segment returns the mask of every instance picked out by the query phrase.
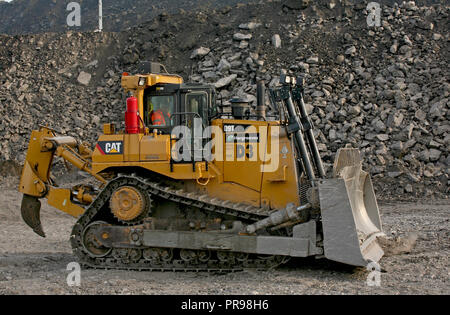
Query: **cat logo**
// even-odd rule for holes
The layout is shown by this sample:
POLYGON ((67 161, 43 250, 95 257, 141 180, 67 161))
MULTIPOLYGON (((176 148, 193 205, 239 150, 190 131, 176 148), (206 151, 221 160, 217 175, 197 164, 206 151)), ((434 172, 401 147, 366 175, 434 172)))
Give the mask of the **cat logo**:
POLYGON ((107 143, 105 146, 105 153, 110 154, 115 154, 120 153, 120 149, 122 144, 120 143, 107 143))
POLYGON ((119 155, 123 154, 123 141, 117 141, 113 142, 107 141, 99 141, 96 147, 100 152, 103 155, 119 155))

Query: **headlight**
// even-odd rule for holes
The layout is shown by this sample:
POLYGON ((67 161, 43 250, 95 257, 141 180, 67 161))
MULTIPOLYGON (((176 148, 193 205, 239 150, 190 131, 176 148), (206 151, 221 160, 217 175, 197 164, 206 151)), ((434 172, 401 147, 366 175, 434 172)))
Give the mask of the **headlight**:
POLYGON ((146 78, 145 77, 141 77, 139 80, 138 85, 140 86, 144 86, 146 83, 146 78))

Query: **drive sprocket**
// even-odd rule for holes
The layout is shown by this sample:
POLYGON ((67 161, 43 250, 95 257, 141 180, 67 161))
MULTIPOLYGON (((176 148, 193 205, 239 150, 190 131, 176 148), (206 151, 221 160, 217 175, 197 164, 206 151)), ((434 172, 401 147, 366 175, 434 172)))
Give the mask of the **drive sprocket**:
POLYGON ((123 186, 116 189, 112 194, 110 200, 110 207, 111 211, 116 219, 123 223, 128 225, 137 224, 147 217, 150 211, 151 205, 151 200, 147 193, 141 191, 139 188, 131 186, 123 186))

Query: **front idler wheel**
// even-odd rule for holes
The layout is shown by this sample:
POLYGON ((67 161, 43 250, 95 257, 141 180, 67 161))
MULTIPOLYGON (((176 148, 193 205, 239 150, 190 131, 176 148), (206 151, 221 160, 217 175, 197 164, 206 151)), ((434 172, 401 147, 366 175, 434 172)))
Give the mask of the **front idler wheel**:
POLYGON ((96 232, 99 227, 108 223, 101 221, 96 221, 87 226, 84 230, 82 234, 82 244, 84 248, 92 258, 101 258, 107 256, 111 252, 111 248, 104 247, 99 239, 99 237, 96 232))

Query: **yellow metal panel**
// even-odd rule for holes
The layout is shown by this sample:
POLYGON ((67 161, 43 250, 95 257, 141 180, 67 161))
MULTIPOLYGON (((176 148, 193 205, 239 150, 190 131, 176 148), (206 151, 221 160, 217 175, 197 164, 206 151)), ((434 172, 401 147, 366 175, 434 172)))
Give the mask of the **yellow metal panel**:
POLYGON ((111 135, 115 133, 115 125, 110 123, 108 123, 103 125, 103 131, 105 135, 111 135))
POLYGON ((165 161, 143 162, 138 161, 136 162, 127 162, 105 163, 93 163, 92 168, 95 173, 99 173, 103 171, 121 167, 139 167, 153 172, 158 173, 173 179, 178 179, 182 180, 187 179, 197 179, 199 176, 199 169, 202 169, 201 174, 203 179, 216 176, 211 171, 205 171, 206 167, 205 162, 200 162, 196 163, 196 172, 193 172, 192 168, 192 164, 174 164, 172 173, 170 167, 170 161, 165 161))
POLYGON ((237 133, 238 137, 247 134, 258 136, 260 142, 252 142, 238 141, 234 143, 227 142, 227 138, 234 135, 234 132, 224 132, 224 137, 223 141, 224 145, 224 182, 232 182, 250 188, 256 191, 261 191, 261 185, 262 175, 261 168, 264 157, 260 153, 265 151, 267 144, 267 136, 264 137, 261 129, 266 127, 266 136, 268 133, 269 122, 260 121, 226 120, 228 121, 222 121, 222 130, 224 125, 241 125, 246 127, 245 132, 237 133))
MULTIPOLYGON (((285 134, 281 134, 279 140, 279 168, 274 172, 264 172, 261 193, 261 199, 270 201, 270 207, 274 209, 284 209, 288 203, 293 203, 297 206, 300 206, 299 199, 297 181, 298 176, 295 164, 294 147, 292 142, 285 134)), ((270 144, 270 138, 269 140, 269 146, 270 144)))
POLYGON ((46 188, 45 184, 38 177, 31 167, 29 162, 25 161, 19 186, 19 191, 23 193, 31 196, 40 197, 44 196, 46 188))
POLYGON ((288 166, 286 165, 281 165, 283 166, 279 167, 277 171, 272 173, 268 173, 265 179, 271 182, 283 182, 287 180, 287 174, 288 166))
MULTIPOLYGON (((280 209, 285 208, 288 203, 293 203, 299 206, 299 201, 297 185, 297 172, 294 157, 294 146, 281 127, 280 131, 278 152, 271 152, 272 145, 270 137, 267 138, 266 144, 262 143, 265 153, 278 154, 279 166, 272 170, 264 166, 264 172, 255 167, 248 167, 251 162, 227 161, 223 162, 215 161, 213 165, 218 172, 223 173, 224 183, 220 183, 221 175, 210 182, 206 187, 209 194, 218 198, 238 202, 248 203, 257 206, 269 206, 273 209, 280 209), (234 183, 226 183, 231 178, 234 183), (258 185, 259 183, 261 188, 255 189, 258 185), (244 167, 239 167, 240 163, 244 167)), ((249 122, 234 120, 214 120, 211 125, 218 126, 223 130, 223 124, 244 124, 249 122)), ((250 123, 258 128, 258 131, 261 126, 279 126, 279 122, 264 122, 254 121, 250 123)), ((262 163, 252 162, 260 167, 262 163)), ((270 135, 270 128, 267 133, 270 135)))
POLYGON ((137 76, 122 76, 121 83, 122 83, 122 87, 127 91, 136 89, 138 86, 139 77, 137 76))
POLYGON ((98 142, 92 156, 92 159, 93 163, 97 163, 108 162, 108 163, 115 162, 120 162, 124 161, 124 156, 123 154, 117 155, 110 155, 105 153, 107 152, 102 152, 100 147, 99 144, 101 142, 117 142, 124 141, 124 135, 119 134, 115 134, 113 135, 101 135, 98 140, 98 142))
POLYGON ((146 85, 142 86, 144 88, 149 86, 153 86, 157 84, 182 84, 183 82, 182 77, 176 75, 156 74, 151 74, 147 75, 136 75, 122 76, 122 81, 121 79, 122 86, 126 91, 132 90, 136 90, 139 86, 139 79, 143 77, 147 77, 146 85))
POLYGON ((143 134, 125 134, 124 137, 124 161, 140 161, 140 140, 143 136, 143 134))
POLYGON ((47 195, 48 203, 51 206, 69 214, 70 215, 76 218, 80 216, 80 215, 84 213, 84 209, 76 204, 72 203, 71 198, 71 191, 68 189, 60 189, 52 187, 47 195))
POLYGON ((30 162, 30 165, 42 181, 47 182, 49 177, 50 169, 53 159, 53 152, 49 151, 45 152, 42 151, 42 145, 47 137, 54 137, 53 133, 48 128, 42 128, 38 131, 33 129, 32 133, 28 148, 26 160, 30 162))
POLYGON ((256 207, 260 207, 260 193, 253 190, 247 187, 233 183, 220 183, 218 180, 214 179, 206 186, 208 195, 223 200, 228 200, 232 202, 239 203, 243 203, 251 205, 256 207))
POLYGON ((26 159, 22 171, 19 188, 19 191, 26 194, 37 197, 42 197, 46 191, 45 183, 49 181, 50 171, 53 159, 53 152, 51 151, 43 150, 42 145, 46 142, 45 138, 50 138, 54 136, 53 132, 47 128, 43 127, 38 130, 33 130, 31 136, 28 147, 26 159))
POLYGON ((162 135, 154 137, 152 134, 148 136, 144 136, 141 141, 140 150, 140 160, 143 161, 153 160, 154 161, 169 161, 170 157, 170 135, 162 135))
POLYGON ((174 75, 173 75, 152 74, 151 74, 147 76, 147 84, 148 86, 152 86, 158 84, 180 84, 184 83, 182 77, 174 75))
MULTIPOLYGON (((144 87, 140 87, 135 91, 135 95, 134 95, 137 99, 138 100, 138 104, 139 116, 141 117, 142 121, 146 121, 144 119, 144 87)), ((141 126, 141 123, 138 124, 141 126)))

